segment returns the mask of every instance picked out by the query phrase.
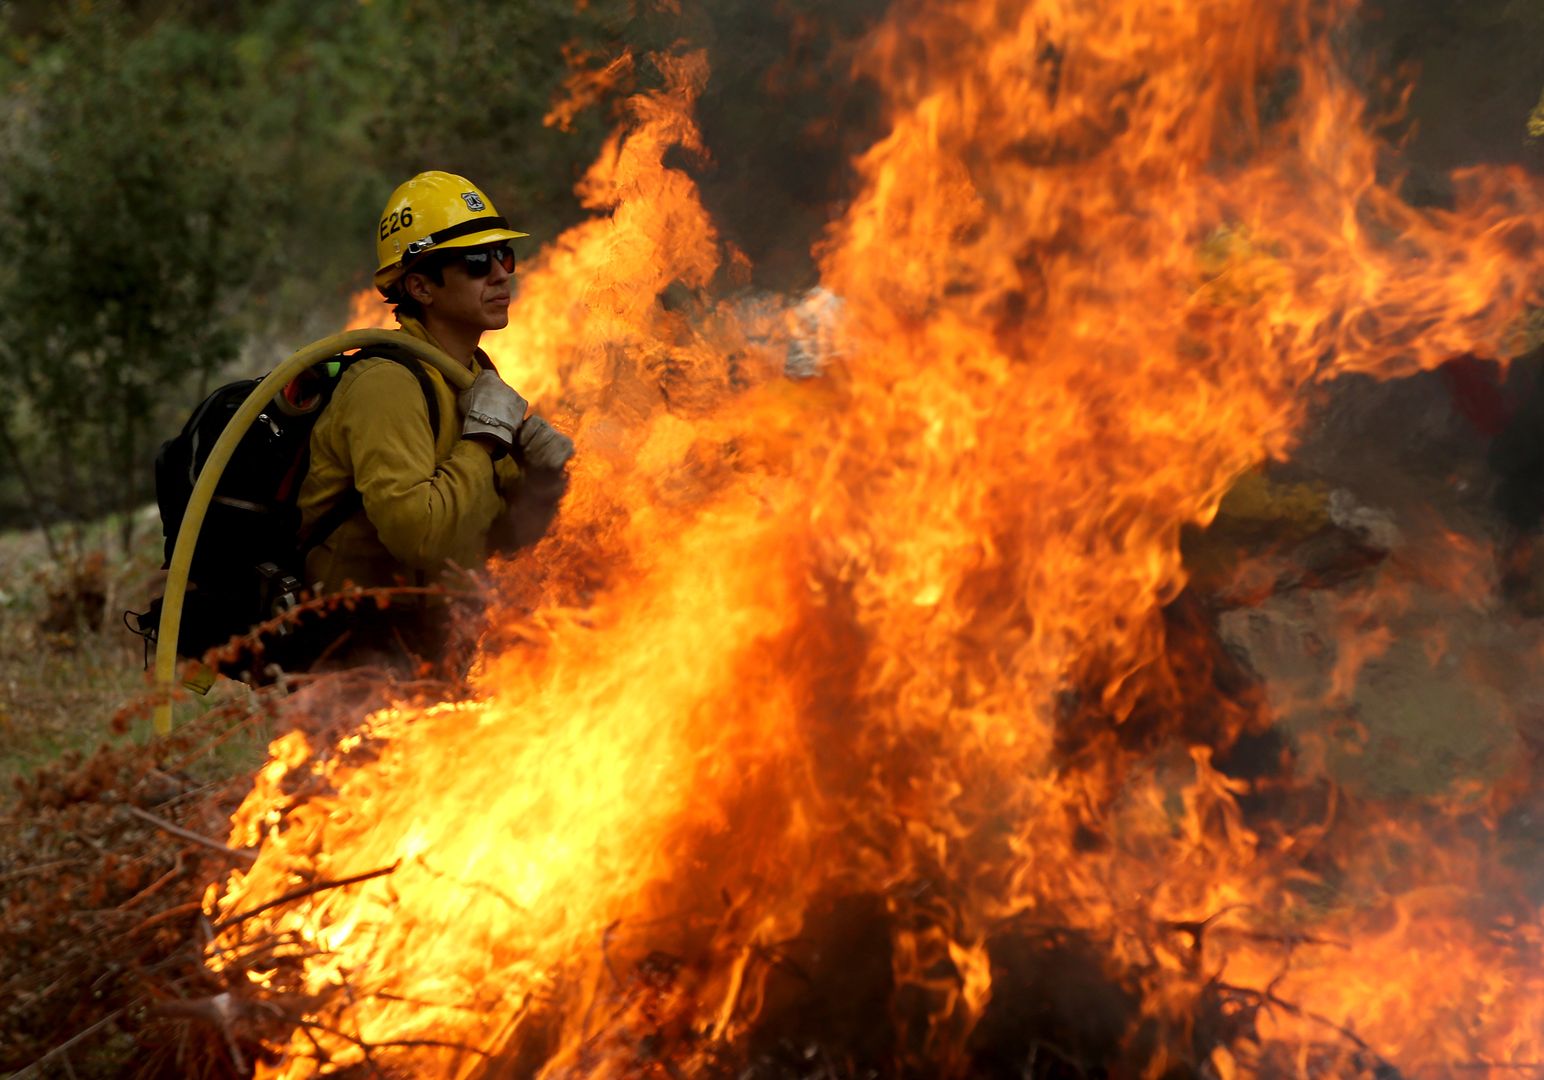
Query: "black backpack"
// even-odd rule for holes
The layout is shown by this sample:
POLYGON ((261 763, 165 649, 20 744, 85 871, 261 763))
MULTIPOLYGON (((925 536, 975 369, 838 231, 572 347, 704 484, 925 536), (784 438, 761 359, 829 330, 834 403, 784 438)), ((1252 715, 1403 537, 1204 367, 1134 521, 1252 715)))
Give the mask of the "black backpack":
MULTIPOLYGON (((413 372, 422 389, 434 438, 438 437, 438 405, 431 380, 410 351, 382 344, 319 362, 286 385, 248 429, 229 460, 208 507, 193 554, 177 645, 179 656, 196 657, 299 604, 304 588, 304 556, 362 508, 358 490, 349 492, 302 537, 297 499, 309 465, 310 433, 349 365, 370 356, 399 362, 413 372)), ((155 486, 163 529, 165 566, 169 566, 181 524, 195 484, 217 439, 261 379, 244 379, 216 389, 196 407, 178 435, 161 445, 155 459, 155 486)), ((293 633, 286 625, 278 638, 263 642, 264 661, 294 670, 308 662, 313 634, 293 633)), ((145 613, 126 612, 125 623, 149 643, 157 639, 163 600, 157 596, 145 613)), ((216 665, 226 674, 261 682, 243 656, 216 665)))

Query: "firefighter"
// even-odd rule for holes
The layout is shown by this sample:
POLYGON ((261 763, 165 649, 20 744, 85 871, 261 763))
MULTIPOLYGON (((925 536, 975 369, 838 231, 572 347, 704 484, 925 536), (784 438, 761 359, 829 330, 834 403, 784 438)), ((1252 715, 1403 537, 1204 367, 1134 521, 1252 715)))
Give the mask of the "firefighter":
MULTIPOLYGON (((463 177, 436 171, 417 175, 394 190, 376 226, 377 266, 373 283, 393 308, 402 331, 436 345, 477 372, 473 386, 458 397, 432 365, 368 357, 349 366, 310 437, 310 465, 299 495, 302 536, 324 525, 327 537, 306 555, 306 578, 327 593, 345 587, 440 583, 452 568, 477 568, 488 553, 490 534, 527 487, 560 494, 563 467, 574 451, 571 441, 537 416, 526 417, 527 402, 502 380, 478 345, 483 333, 507 326, 514 258, 512 244, 528 234, 512 229, 481 190, 463 177), (341 510, 347 515, 341 524, 326 521, 341 510)), ((444 612, 408 602, 351 621, 349 653, 357 660, 362 650, 430 657, 441 650, 444 612)))

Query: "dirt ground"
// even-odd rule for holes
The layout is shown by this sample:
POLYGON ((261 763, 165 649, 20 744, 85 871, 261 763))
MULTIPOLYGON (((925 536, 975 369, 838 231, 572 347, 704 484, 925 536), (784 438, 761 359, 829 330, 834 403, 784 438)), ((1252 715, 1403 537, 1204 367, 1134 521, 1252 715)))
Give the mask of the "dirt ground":
POLYGON ((72 750, 88 751, 114 735, 109 720, 128 699, 146 687, 142 644, 119 623, 119 609, 136 605, 132 598, 159 560, 148 529, 139 530, 145 543, 129 555, 104 553, 108 539, 99 529, 86 532, 81 547, 61 539, 68 552, 52 552, 36 530, 0 535, 0 746, 0 779, 9 790, 12 781, 72 750))
MULTIPOLYGON (((156 588, 161 557, 159 529, 153 507, 141 515, 133 550, 123 554, 109 530, 87 528, 78 546, 65 539, 56 555, 37 531, 0 534, 0 798, 20 779, 71 751, 87 753, 103 745, 146 739, 149 724, 130 708, 115 728, 113 720, 149 688, 146 646, 122 623, 124 610, 142 610, 156 588)), ((223 681, 209 696, 178 703, 177 718, 183 722, 244 692, 240 685, 223 681)), ((261 745, 243 745, 233 756, 244 764, 260 760, 261 745)))
POLYGON ((158 528, 141 527, 142 542, 126 555, 100 530, 86 530, 82 544, 52 551, 37 532, 0 535, 0 1074, 40 1063, 38 1076, 116 1077, 133 1072, 129 1062, 143 1063, 148 1075, 194 1075, 193 1061, 220 1060, 211 1054, 189 1056, 201 1032, 150 1016, 145 1003, 174 983, 193 942, 201 889, 227 872, 231 857, 219 849, 226 818, 264 754, 274 724, 245 686, 223 680, 206 696, 177 703, 172 737, 151 736, 143 643, 121 623, 124 608, 143 609, 161 562, 158 528), (143 1036, 154 1029, 168 1057, 147 1058, 143 1036), (213 846, 186 838, 178 829, 216 840, 213 846), (47 1056, 83 1033, 65 1052, 47 1056))

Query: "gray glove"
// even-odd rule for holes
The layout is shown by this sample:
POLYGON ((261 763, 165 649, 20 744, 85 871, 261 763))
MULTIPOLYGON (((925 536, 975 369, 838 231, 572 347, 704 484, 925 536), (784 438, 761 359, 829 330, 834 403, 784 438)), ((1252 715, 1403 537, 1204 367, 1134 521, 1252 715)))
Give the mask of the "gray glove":
POLYGON ((499 457, 513 448, 527 408, 527 401, 503 381, 495 371, 483 370, 476 377, 472 386, 459 395, 459 404, 464 416, 462 434, 464 438, 481 438, 493 442, 499 457))
POLYGON ((574 455, 573 441, 555 429, 539 416, 533 415, 524 423, 519 432, 520 460, 530 468, 558 470, 574 455))

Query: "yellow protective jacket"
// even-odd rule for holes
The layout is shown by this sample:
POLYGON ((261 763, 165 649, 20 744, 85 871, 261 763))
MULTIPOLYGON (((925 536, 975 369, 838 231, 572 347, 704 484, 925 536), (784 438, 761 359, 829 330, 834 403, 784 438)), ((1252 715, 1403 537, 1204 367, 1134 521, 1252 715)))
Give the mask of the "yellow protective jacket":
MULTIPOLYGON (((351 489, 358 489, 364 506, 306 555, 306 582, 334 592, 348 582, 364 587, 435 581, 451 564, 476 570, 485 558, 488 532, 502 514, 520 471, 507 457, 494 464, 484 450, 461 438, 456 394, 432 365, 422 364, 438 403, 438 436, 432 434, 422 386, 413 372, 399 362, 369 357, 349 366, 310 435, 310 465, 299 495, 303 535, 351 489)), ((417 321, 404 317, 401 329, 423 340, 434 341, 417 321)))

